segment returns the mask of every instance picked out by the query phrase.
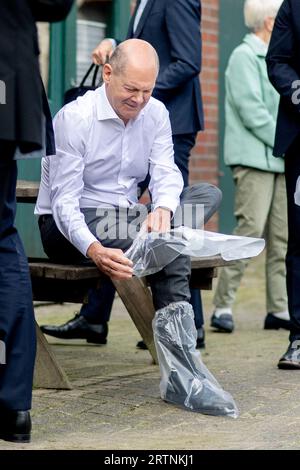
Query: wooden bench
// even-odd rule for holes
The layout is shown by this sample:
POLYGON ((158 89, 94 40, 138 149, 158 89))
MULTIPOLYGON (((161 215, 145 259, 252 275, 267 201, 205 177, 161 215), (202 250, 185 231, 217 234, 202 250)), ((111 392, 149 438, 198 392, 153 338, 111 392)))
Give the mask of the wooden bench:
MULTIPOLYGON (((46 259, 30 259, 29 262, 34 300, 45 301, 82 303, 86 297, 89 288, 99 286, 104 275, 94 265, 65 265, 53 263, 46 259)), ((133 278, 127 281, 113 281, 117 291, 141 336, 146 344, 155 364, 157 359, 152 330, 152 321, 155 313, 151 293, 147 285, 146 279, 133 278)), ((46 339, 37 324, 38 349, 35 372, 35 386, 49 388, 62 388, 69 389, 71 386, 64 372, 59 365, 46 339)), ((192 264, 191 287, 207 290, 212 289, 212 281, 217 275, 217 268, 233 263, 224 261, 219 255, 205 258, 192 258, 192 264)), ((38 188, 38 183, 19 181, 17 188, 17 199, 21 202, 34 202, 37 196, 38 188)))

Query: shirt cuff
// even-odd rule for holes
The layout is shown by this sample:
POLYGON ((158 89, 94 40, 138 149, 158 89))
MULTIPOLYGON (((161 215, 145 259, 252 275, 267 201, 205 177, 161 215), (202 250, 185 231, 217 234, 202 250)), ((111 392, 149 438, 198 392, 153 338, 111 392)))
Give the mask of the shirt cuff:
POLYGON ((87 252, 90 245, 95 242, 99 242, 95 236, 90 232, 88 228, 81 228, 76 231, 76 235, 73 236, 71 241, 74 246, 86 257, 87 257, 87 252))
POLYGON ((154 206, 153 210, 155 210, 160 207, 168 209, 174 214, 176 210, 179 205, 179 200, 175 200, 172 198, 165 197, 160 199, 154 204, 154 206))

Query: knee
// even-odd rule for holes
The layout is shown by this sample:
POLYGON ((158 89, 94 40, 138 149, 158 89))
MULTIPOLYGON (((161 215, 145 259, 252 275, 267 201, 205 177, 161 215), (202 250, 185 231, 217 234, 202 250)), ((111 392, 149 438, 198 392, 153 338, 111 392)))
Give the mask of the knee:
POLYGON ((221 204, 222 200, 222 191, 217 187, 211 184, 207 184, 207 193, 210 200, 211 201, 211 205, 213 212, 216 212, 219 208, 221 204))
POLYGON ((219 208, 221 204, 222 200, 222 193, 220 189, 214 185, 209 183, 200 183, 192 186, 191 189, 193 196, 197 201, 198 204, 202 204, 204 207, 204 223, 206 223, 211 217, 219 208))

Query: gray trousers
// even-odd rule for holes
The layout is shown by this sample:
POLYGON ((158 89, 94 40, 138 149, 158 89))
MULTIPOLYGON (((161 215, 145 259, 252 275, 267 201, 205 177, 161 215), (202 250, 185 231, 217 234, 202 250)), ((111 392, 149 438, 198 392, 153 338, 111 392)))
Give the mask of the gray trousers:
MULTIPOLYGON (((191 266, 189 257, 181 255, 159 272, 148 277, 152 291, 155 310, 165 307, 171 303, 190 300, 189 282, 191 266)), ((134 223, 139 207, 146 217, 150 207, 145 210, 145 206, 137 205, 127 210, 125 215, 123 209, 109 208, 100 211, 95 209, 82 209, 87 224, 90 230, 105 247, 126 250, 131 246, 134 238, 119 238, 121 220, 123 224, 126 216, 126 224, 134 223), (116 213, 122 217, 115 217, 116 213), (106 236, 111 233, 111 237, 106 236)), ((221 191, 213 185, 202 183, 189 186, 183 190, 180 203, 182 208, 188 205, 188 211, 191 215, 189 225, 193 228, 201 228, 217 210, 221 202, 221 191), (203 217, 198 218, 198 214, 197 207, 203 205, 203 217)), ((52 261, 68 263, 87 261, 58 230, 52 216, 42 216, 39 220, 42 241, 45 252, 52 261)), ((97 294, 89 293, 89 304, 82 306, 90 314, 89 310, 99 312, 101 308, 101 302, 108 294, 97 294)), ((176 214, 172 221, 178 221, 176 214)))
MULTIPOLYGON (((165 307, 173 302, 185 301, 189 302, 190 298, 189 280, 191 269, 190 257, 181 255, 169 264, 161 271, 148 277, 152 292, 155 310, 165 307)), ((200 183, 188 187, 183 190, 180 200, 180 207, 175 214, 173 220, 173 225, 181 225, 181 215, 184 214, 186 207, 188 216, 184 218, 185 223, 192 228, 203 228, 203 226, 216 211, 221 203, 222 196, 220 190, 214 186, 206 183, 200 183), (201 212, 201 205, 203 209, 201 212)), ((115 208, 113 211, 113 217, 109 217, 109 209, 103 212, 103 215, 99 217, 99 212, 92 209, 84 209, 85 220, 90 230, 99 240, 105 246, 111 248, 118 248, 125 250, 129 248, 133 241, 133 238, 107 238, 106 235, 110 230, 112 234, 120 234, 120 217, 115 219, 115 208), (104 217, 107 224, 102 224, 104 217), (101 225, 102 230, 98 231, 101 225)), ((152 209, 149 205, 146 210, 139 204, 128 210, 126 219, 128 223, 132 223, 136 217, 140 207, 142 213, 146 214, 152 209)), ((123 209, 121 219, 125 220, 123 209)), ((144 221, 141 217, 140 222, 144 221)))

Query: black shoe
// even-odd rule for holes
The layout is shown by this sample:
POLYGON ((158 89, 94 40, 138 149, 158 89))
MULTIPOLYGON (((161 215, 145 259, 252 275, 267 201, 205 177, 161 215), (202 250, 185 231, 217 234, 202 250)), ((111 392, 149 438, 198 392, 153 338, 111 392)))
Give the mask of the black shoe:
POLYGON ((196 346, 197 349, 204 349, 205 347, 205 331, 203 327, 201 327, 197 329, 197 333, 196 346))
POLYGON ((144 341, 143 340, 139 340, 141 341, 137 342, 136 347, 139 349, 143 350, 147 350, 148 348, 144 341))
POLYGON ((0 410, 0 439, 13 442, 22 443, 26 443, 30 442, 31 434, 31 424, 30 411, 0 410))
POLYGON ((211 318, 211 326, 215 328, 221 332, 231 333, 234 329, 234 324, 232 315, 224 313, 217 317, 216 317, 214 313, 211 318))
POLYGON ((75 317, 70 320, 64 324, 60 326, 45 325, 41 326, 41 331, 47 335, 59 338, 68 339, 86 339, 88 343, 105 344, 107 343, 108 327, 107 323, 101 324, 94 324, 88 323, 84 316, 76 313, 75 317))
POLYGON ((300 344, 299 340, 294 342, 290 343, 288 349, 284 355, 280 359, 278 364, 278 368, 283 369, 300 369, 300 344))
POLYGON ((264 325, 264 329, 267 330, 277 330, 281 328, 288 330, 290 330, 291 324, 292 323, 288 320, 284 320, 277 317, 273 314, 272 313, 268 313, 265 319, 264 325))

